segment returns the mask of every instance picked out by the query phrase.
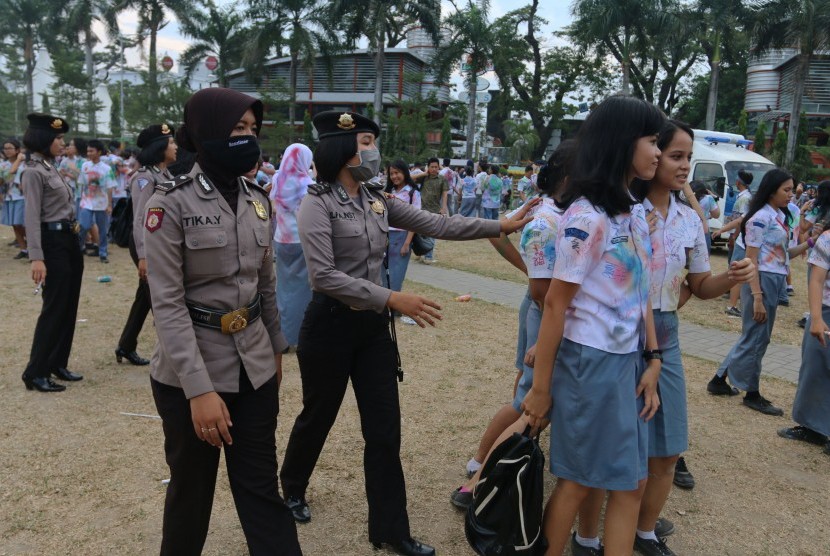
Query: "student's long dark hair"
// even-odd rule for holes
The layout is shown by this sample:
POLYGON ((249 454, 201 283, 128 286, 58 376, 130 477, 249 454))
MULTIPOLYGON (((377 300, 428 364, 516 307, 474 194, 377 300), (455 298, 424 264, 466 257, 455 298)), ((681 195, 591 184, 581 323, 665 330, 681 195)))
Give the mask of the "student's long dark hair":
POLYGON ((658 134, 666 119, 660 110, 648 102, 629 96, 616 95, 606 99, 592 111, 581 127, 577 138, 578 146, 567 185, 562 196, 561 206, 567 207, 578 198, 584 196, 592 205, 605 211, 608 216, 615 216, 622 213, 627 213, 634 202, 631 198, 626 181, 627 176, 630 171, 637 142, 640 138, 658 134))
MULTIPOLYGON (((793 179, 792 175, 786 170, 780 168, 776 168, 767 172, 762 179, 758 189, 751 199, 746 216, 743 219, 740 227, 741 237, 745 239, 745 231, 747 222, 761 209, 767 204, 770 198, 781 186, 785 181, 793 179)), ((792 217, 787 206, 781 209, 785 216, 785 223, 788 228, 792 222, 792 217)))
POLYGON ((821 181, 817 186, 817 191, 813 207, 816 212, 816 223, 824 221, 826 218, 830 217, 830 180, 821 181))
POLYGON ((405 161, 398 159, 389 165, 386 172, 387 182, 384 191, 388 193, 394 193, 395 187, 391 180, 390 171, 393 168, 401 172, 404 178, 404 185, 408 185, 411 187, 413 192, 419 189, 415 182, 413 180, 410 173, 408 165, 405 161))
MULTIPOLYGON (((689 135, 694 143, 694 133, 691 127, 684 122, 678 120, 670 119, 665 121, 664 125, 660 130, 657 145, 662 154, 666 150, 673 140, 678 131, 682 131, 689 135)), ((651 182, 635 178, 630 187, 631 193, 641 202, 646 198, 650 189, 651 182)), ((673 191, 676 200, 683 202, 679 195, 680 191, 673 191)))
POLYGON ((572 139, 561 142, 550 157, 547 163, 540 168, 536 185, 537 189, 543 194, 550 197, 555 197, 562 187, 570 172, 573 159, 576 152, 577 142, 572 139))

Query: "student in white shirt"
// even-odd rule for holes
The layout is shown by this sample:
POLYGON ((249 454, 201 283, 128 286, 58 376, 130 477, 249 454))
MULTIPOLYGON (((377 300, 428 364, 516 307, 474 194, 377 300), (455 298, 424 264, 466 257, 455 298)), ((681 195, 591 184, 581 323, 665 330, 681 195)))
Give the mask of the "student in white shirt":
POLYGON ((710 383, 725 384, 727 375, 735 387, 746 392, 743 403, 747 407, 768 415, 781 416, 784 412, 761 395, 759 389, 761 362, 769 344, 781 290, 785 290, 790 258, 807 251, 808 241, 790 247, 790 217, 788 203, 794 186, 792 176, 785 170, 776 168, 765 174, 741 225, 741 239, 745 242, 747 257, 751 259, 758 269, 758 275, 742 287, 741 295, 743 307, 741 336, 728 354, 710 383))
POLYGON ((563 554, 579 507, 597 488, 611 491, 605 518, 606 554, 631 554, 640 503, 647 479, 648 422, 661 404, 657 390, 661 364, 649 298, 649 260, 652 250, 643 206, 632 198, 629 188, 634 178, 653 179, 660 154, 656 140, 666 118, 656 107, 642 100, 626 96, 611 96, 591 112, 579 131, 578 148, 561 204, 566 209, 559 226, 553 277, 545 302, 536 349, 533 384, 522 405, 528 423, 536 429, 547 419, 551 421, 550 466, 558 481, 545 510, 544 530, 549 546, 547 554, 563 554))

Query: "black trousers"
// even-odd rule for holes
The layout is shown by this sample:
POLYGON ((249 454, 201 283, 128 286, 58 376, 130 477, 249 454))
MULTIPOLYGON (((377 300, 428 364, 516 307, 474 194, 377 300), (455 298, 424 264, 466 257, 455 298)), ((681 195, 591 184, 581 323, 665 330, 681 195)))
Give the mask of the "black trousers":
MULTIPOLYGON (((293 518, 278 492, 275 434, 279 404, 276 376, 255 391, 242 368, 239 393, 219 393, 227 406, 233 425, 230 430, 233 444, 224 446, 228 476, 234 501, 250 553, 255 556, 293 556, 302 555, 293 518)), ((196 437, 190 411, 190 404, 181 389, 150 380, 157 409, 162 419, 165 442, 165 455, 171 474, 165 501, 161 550, 163 556, 184 556, 201 554, 207 534, 212 508, 220 451, 196 437)))
POLYGON ((25 375, 30 378, 47 377, 59 368, 67 368, 70 353, 74 336, 84 264, 77 235, 63 231, 51 231, 42 229, 41 236, 47 275, 42 290, 43 306, 36 325, 29 362, 25 370, 25 375))
POLYGON ((303 408, 294 425, 283 462, 280 478, 285 496, 304 496, 309 480, 341 405, 349 379, 351 379, 359 410, 364 441, 364 467, 366 491, 369 510, 369 537, 371 542, 396 542, 410 537, 404 477, 400 457, 401 429, 395 354, 388 327, 388 317, 371 311, 352 311, 345 307, 332 307, 314 300, 308 305, 299 336, 298 355, 303 391, 303 408))
MULTIPOLYGON (((128 352, 136 351, 138 338, 148 313, 151 309, 151 300, 149 288, 147 281, 139 279, 133 303, 117 346, 128 352)), ((129 243, 129 251, 135 265, 138 266, 138 259, 134 241, 131 235, 129 243)))

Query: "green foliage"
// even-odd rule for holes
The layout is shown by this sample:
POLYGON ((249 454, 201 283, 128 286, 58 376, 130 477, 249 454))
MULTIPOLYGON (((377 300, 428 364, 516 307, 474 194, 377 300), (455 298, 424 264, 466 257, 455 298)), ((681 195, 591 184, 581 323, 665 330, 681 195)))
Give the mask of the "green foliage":
POLYGON ((227 73, 241 65, 245 44, 251 31, 245 25, 245 18, 232 7, 221 9, 210 3, 207 8, 207 12, 196 9, 180 26, 182 34, 193 39, 189 46, 181 55, 180 63, 185 70, 185 76, 189 78, 206 56, 213 54, 217 56, 218 64, 215 73, 221 86, 228 87, 227 73))
MULTIPOLYGON (((148 107, 148 90, 149 86, 146 82, 146 74, 142 73, 146 83, 128 86, 125 82, 124 93, 124 112, 125 128, 119 138, 132 140, 141 130, 149 125, 165 122, 177 127, 183 120, 183 108, 186 101, 192 94, 186 82, 179 82, 169 79, 163 81, 156 92, 156 101, 154 105, 148 107)), ((120 102, 120 92, 118 83, 113 83, 107 89, 114 105, 118 106, 120 102)), ((118 122, 117 116, 112 122, 118 122)))
POLYGON ((26 126, 26 121, 25 116, 26 112, 25 95, 18 93, 13 93, 6 90, 0 83, 0 137, 4 137, 21 136, 26 126))
POLYGON ((770 155, 770 159, 775 165, 783 167, 785 164, 786 151, 787 141, 787 132, 781 128, 777 133, 774 139, 770 155))
POLYGON ((737 132, 745 137, 747 136, 748 119, 748 115, 745 109, 742 109, 739 116, 738 123, 737 132))
POLYGON ((767 139, 766 132, 766 122, 760 121, 757 126, 755 135, 753 140, 754 140, 753 148, 756 153, 764 157, 766 153, 766 143, 767 139))
POLYGON ((419 95, 410 100, 395 101, 396 110, 389 114, 383 115, 386 126, 385 140, 381 143, 381 149, 384 160, 389 161, 400 159, 410 162, 421 161, 432 156, 437 156, 438 152, 427 144, 427 134, 438 131, 442 120, 434 120, 430 119, 430 113, 436 101, 434 95, 424 98, 419 95))
POLYGON ((303 119, 303 143, 307 146, 312 147, 314 143, 313 127, 311 115, 309 111, 305 111, 303 119))
POLYGON ((519 121, 509 121, 505 123, 505 128, 507 132, 507 145, 509 146, 512 158, 511 162, 518 164, 530 160, 532 155, 536 150, 539 144, 540 140, 538 135, 534 129, 531 121, 527 120, 521 120, 519 121))
POLYGON ((451 136, 452 132, 451 122, 449 114, 445 114, 442 119, 441 138, 438 150, 438 156, 441 158, 452 158, 453 154, 451 142, 452 138, 451 136))

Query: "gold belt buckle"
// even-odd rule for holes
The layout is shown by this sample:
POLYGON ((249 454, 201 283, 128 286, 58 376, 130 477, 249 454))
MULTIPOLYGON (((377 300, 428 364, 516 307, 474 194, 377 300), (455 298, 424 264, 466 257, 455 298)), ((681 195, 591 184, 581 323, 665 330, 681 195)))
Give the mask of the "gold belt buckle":
POLYGON ((221 330, 223 334, 232 335, 246 328, 248 323, 249 312, 247 307, 245 307, 226 314, 221 317, 221 330))
POLYGON ((80 233, 80 225, 78 221, 73 221, 71 226, 72 232, 76 235, 80 233))

